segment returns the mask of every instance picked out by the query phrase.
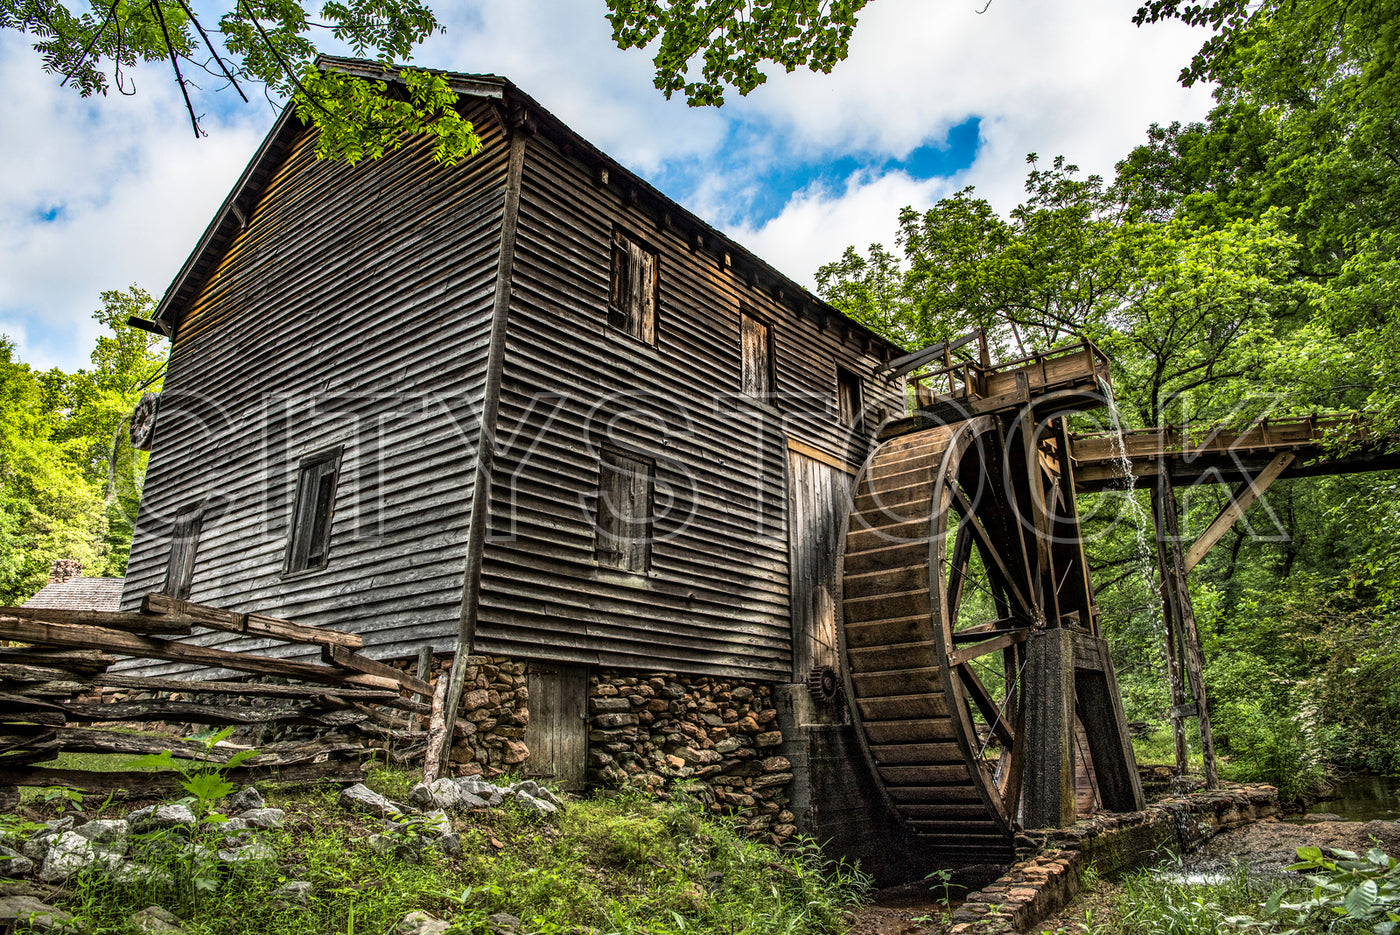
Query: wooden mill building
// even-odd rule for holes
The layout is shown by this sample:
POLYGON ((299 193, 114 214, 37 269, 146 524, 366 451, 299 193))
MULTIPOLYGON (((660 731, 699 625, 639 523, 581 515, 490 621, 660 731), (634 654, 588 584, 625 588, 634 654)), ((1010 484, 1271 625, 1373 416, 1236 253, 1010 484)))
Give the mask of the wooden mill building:
MULTIPOLYGON (((490 653, 527 661, 569 686, 597 667, 743 678, 798 687, 814 667, 836 664, 836 552, 850 484, 884 418, 903 414, 903 381, 875 377, 899 349, 825 304, 596 149, 503 77, 450 75, 462 109, 483 141, 482 152, 452 168, 436 165, 425 141, 353 167, 314 158, 316 131, 283 113, 161 301, 154 320, 173 342, 123 602, 133 608, 148 591, 358 632, 374 658, 409 658, 420 651, 490 653)), ((289 648, 213 633, 210 644, 276 654, 289 648)), ((382 78, 375 64, 327 58, 322 67, 382 78)))

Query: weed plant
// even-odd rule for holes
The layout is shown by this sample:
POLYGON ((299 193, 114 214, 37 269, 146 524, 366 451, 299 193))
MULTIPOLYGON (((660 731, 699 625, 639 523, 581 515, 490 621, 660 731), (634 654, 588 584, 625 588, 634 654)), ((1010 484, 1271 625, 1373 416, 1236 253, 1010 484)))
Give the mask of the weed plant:
MULTIPOLYGON (((509 807, 457 821, 462 853, 452 859, 433 849, 373 848, 367 838, 386 831, 379 821, 346 812, 336 804, 335 791, 302 787, 289 795, 269 794, 269 801, 288 811, 283 827, 258 833, 277 856, 222 875, 215 887, 201 890, 157 877, 138 885, 121 885, 97 874, 73 880, 64 906, 90 931, 135 935, 131 914, 156 903, 178 914, 188 935, 349 935, 388 932, 409 911, 424 910, 452 921, 452 935, 486 935, 489 916, 502 911, 520 917, 525 933, 596 935, 835 935, 843 930, 868 890, 868 879, 853 866, 828 860, 810 840, 782 850, 741 837, 733 823, 708 817, 693 802, 659 802, 633 793, 573 802, 549 825, 509 807), (313 884, 308 904, 302 906, 279 899, 278 888, 292 879, 313 884)), ((393 773, 378 776, 374 784, 390 788, 399 781, 393 773)), ((165 869, 177 875, 183 868, 173 856, 165 869)))

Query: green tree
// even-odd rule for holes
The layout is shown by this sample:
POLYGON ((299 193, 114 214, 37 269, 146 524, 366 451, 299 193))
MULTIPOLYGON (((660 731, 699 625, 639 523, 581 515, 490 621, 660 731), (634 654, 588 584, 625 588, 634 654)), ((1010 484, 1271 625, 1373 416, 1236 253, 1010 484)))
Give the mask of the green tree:
POLYGON ((44 584, 52 560, 74 558, 89 568, 101 567, 106 557, 102 545, 105 533, 104 503, 97 486, 86 476, 85 447, 80 441, 61 442, 54 437, 60 415, 45 404, 46 382, 27 365, 14 360, 14 345, 9 339, 0 337, 0 603, 20 604, 44 584))

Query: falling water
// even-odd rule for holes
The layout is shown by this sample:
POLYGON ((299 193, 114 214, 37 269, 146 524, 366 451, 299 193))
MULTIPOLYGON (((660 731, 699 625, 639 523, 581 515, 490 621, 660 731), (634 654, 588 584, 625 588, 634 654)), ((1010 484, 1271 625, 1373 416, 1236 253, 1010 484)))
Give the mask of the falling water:
POLYGON ((1155 586, 1154 555, 1153 547, 1148 541, 1146 532, 1149 522, 1146 512, 1136 498, 1134 491, 1134 478, 1133 465, 1127 454, 1123 423, 1111 386, 1107 381, 1100 378, 1098 383, 1107 407, 1123 496, 1129 511, 1132 515, 1137 544, 1137 554, 1149 597, 1149 609, 1155 611, 1160 604, 1160 597, 1155 586))

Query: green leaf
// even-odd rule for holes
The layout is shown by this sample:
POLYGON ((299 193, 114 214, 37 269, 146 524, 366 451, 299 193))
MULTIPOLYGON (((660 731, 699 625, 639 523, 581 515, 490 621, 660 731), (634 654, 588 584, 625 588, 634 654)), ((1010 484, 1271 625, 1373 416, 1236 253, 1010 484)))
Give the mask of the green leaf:
POLYGON ((1378 896, 1377 885, 1374 880, 1366 880, 1347 894, 1343 906, 1348 917, 1360 919, 1367 917, 1375 904, 1378 896))

